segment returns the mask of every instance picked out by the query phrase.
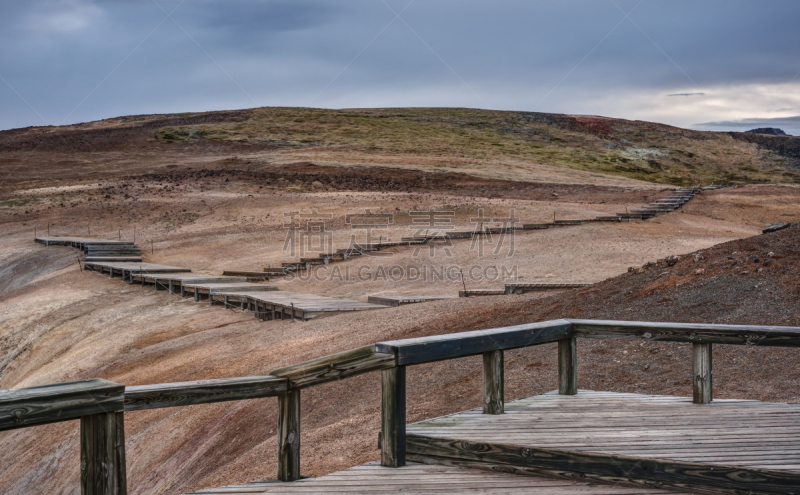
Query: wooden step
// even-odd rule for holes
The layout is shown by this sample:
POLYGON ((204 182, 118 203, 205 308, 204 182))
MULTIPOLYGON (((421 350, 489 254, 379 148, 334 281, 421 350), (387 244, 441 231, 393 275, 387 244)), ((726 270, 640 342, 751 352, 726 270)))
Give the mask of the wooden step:
POLYGON ((553 392, 504 403, 504 414, 484 414, 481 408, 407 425, 407 460, 426 463, 478 467, 531 474, 557 473, 564 478, 611 480, 625 479, 648 485, 694 492, 797 494, 800 481, 800 405, 743 400, 715 400, 708 404, 693 404, 692 398, 579 390, 576 395, 563 395, 553 392))

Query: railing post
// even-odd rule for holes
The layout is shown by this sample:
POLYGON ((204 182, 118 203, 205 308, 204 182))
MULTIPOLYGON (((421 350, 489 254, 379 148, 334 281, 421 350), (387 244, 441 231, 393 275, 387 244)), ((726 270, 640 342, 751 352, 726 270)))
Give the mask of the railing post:
POLYGON ((564 395, 577 395, 577 358, 576 337, 571 338, 563 339, 558 341, 558 357, 559 379, 559 394, 564 395))
POLYGON ((484 372, 483 385, 483 414, 502 414, 504 411, 504 354, 502 350, 483 352, 483 366, 484 372))
POLYGON ((713 400, 712 377, 712 343, 693 343, 693 402, 697 404, 708 404, 713 400))
POLYGON ((81 454, 81 495, 127 495, 126 478, 124 428, 123 412, 108 412, 82 416, 80 426, 81 454))
POLYGON ((291 390, 287 393, 278 397, 279 406, 278 427, 278 479, 285 482, 298 480, 300 476, 300 390, 291 390))
POLYGON ((405 465, 406 449, 406 370, 405 366, 398 366, 393 368, 382 370, 382 428, 381 465, 385 467, 400 467, 405 465))

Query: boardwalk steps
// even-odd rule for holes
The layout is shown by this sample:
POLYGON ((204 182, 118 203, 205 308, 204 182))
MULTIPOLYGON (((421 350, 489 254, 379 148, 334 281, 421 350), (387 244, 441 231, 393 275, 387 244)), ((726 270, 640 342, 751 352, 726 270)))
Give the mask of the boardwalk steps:
POLYGON ((34 240, 46 246, 55 245, 62 245, 74 247, 81 250, 86 256, 85 261, 91 261, 100 262, 104 261, 111 262, 117 261, 130 262, 140 262, 142 261, 140 248, 132 242, 107 240, 91 238, 77 237, 69 237, 48 236, 44 237, 38 237, 34 240))
POLYGON ((522 231, 539 230, 581 225, 592 222, 645 220, 675 210, 703 190, 719 189, 728 186, 708 186, 704 187, 679 188, 665 197, 641 209, 609 216, 600 216, 590 219, 573 219, 555 220, 550 223, 523 224, 518 226, 502 227, 486 227, 479 229, 463 231, 453 231, 440 234, 402 237, 400 241, 362 244, 355 244, 348 247, 338 249, 333 253, 324 253, 316 257, 306 257, 294 262, 286 262, 282 264, 282 271, 293 271, 307 270, 315 266, 348 259, 355 256, 359 256, 394 247, 420 245, 432 242, 445 242, 457 239, 468 239, 475 236, 501 234, 522 231))
POLYGON ((234 292, 216 292, 209 295, 210 303, 220 302, 227 307, 234 306, 253 311, 256 318, 263 320, 296 320, 305 321, 322 315, 345 311, 359 311, 379 309, 385 309, 387 306, 359 301, 301 293, 282 291, 234 292))
MULTIPOLYGON (((191 273, 192 269, 151 263, 138 263, 122 261, 90 261, 84 263, 84 269, 108 275, 112 278, 119 277, 132 284, 151 285, 157 290, 167 290, 171 294, 179 294, 183 297, 193 297, 195 301, 207 300, 211 306, 221 302, 226 307, 236 307, 254 312, 255 316, 261 320, 276 319, 307 320, 321 315, 344 311, 355 311, 377 309, 385 309, 387 305, 307 294, 278 291, 276 286, 253 282, 269 277, 261 277, 262 272, 244 272, 243 276, 221 275, 211 275, 191 273)), ((62 239, 54 244, 75 246, 76 241, 62 239)), ((41 243, 48 245, 47 240, 41 243)))
POLYGON ((489 296, 506 295, 505 289, 471 289, 459 291, 459 297, 489 296))
POLYGON ((747 493, 800 493, 800 405, 743 400, 716 400, 699 408, 690 398, 588 391, 581 390, 575 395, 559 395, 557 391, 505 403, 504 415, 491 415, 477 409, 407 425, 407 459, 420 462, 457 466, 481 467, 528 474, 557 473, 604 480, 626 479, 656 486, 710 490, 732 489, 747 493))
POLYGON ((510 283, 505 285, 504 294, 523 294, 529 292, 574 289, 587 287, 592 284, 586 283, 510 283))
POLYGON ((368 296, 368 302, 371 303, 385 306, 396 307, 403 305, 419 303, 440 300, 452 299, 456 296, 411 296, 389 295, 382 295, 380 296, 368 296))

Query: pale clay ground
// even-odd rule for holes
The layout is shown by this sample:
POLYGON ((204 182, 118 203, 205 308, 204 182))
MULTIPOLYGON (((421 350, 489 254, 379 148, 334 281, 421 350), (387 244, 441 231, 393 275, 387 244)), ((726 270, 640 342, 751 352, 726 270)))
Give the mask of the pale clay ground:
MULTIPOLYGON (((79 270, 72 248, 34 245, 32 224, 5 223, 0 241, 0 264, 27 259, 40 276, 27 284, 0 293, 0 389, 100 377, 128 385, 262 374, 281 366, 390 338, 424 335, 426 323, 451 318, 456 326, 462 313, 487 311, 509 300, 535 302, 537 295, 447 300, 367 312, 342 314, 302 323, 256 321, 251 314, 195 302, 79 270), (43 269, 45 252, 69 253, 49 260, 53 270, 43 269)), ((684 213, 676 212, 645 222, 591 224, 517 234, 514 257, 478 257, 467 239, 454 241, 451 257, 428 258, 426 247, 416 259, 411 248, 396 248, 391 259, 361 257, 335 266, 343 267, 398 265, 516 266, 520 282, 598 281, 668 255, 688 253, 724 241, 758 234, 763 226, 774 221, 798 221, 800 217, 795 189, 751 187, 704 194, 687 204, 684 213)), ((458 197, 368 193, 319 193, 224 197, 207 194, 174 199, 196 205, 202 215, 190 224, 167 231, 152 223, 139 224, 137 242, 156 237, 155 251, 145 261, 190 267, 196 272, 217 273, 225 269, 258 270, 291 258, 281 250, 284 242, 283 211, 316 207, 334 215, 334 247, 345 247, 350 233, 340 218, 350 208, 405 212, 417 205, 456 205, 458 227, 470 227, 468 219, 479 206, 497 215, 513 206, 524 222, 547 222, 555 209, 561 219, 624 211, 626 204, 574 204, 458 197)), ((193 489, 274 477, 276 410, 274 398, 125 414, 130 494, 184 493, 193 489)), ((380 404, 378 375, 368 375, 303 391, 303 473, 317 475, 375 459, 380 404)), ((9 494, 38 493, 79 493, 77 421, 0 433, 0 492, 9 494)), ((412 368, 409 377, 409 422, 479 405, 479 357, 412 368)), ((335 281, 275 281, 280 289, 364 300, 370 294, 455 295, 463 283, 458 279, 439 283, 394 282, 379 280, 343 284, 335 281)), ((537 348, 508 353, 508 399, 555 388, 553 349, 537 348), (529 379, 532 358, 540 367, 534 380, 529 379)), ((85 227, 76 218, 70 226, 54 221, 53 233, 83 235, 85 227)), ((93 228, 113 239, 121 225, 111 216, 93 228)), ((384 234, 396 239, 409 233, 406 216, 399 215, 397 227, 384 234)), ((466 280, 469 288, 501 288, 503 283, 466 280)))

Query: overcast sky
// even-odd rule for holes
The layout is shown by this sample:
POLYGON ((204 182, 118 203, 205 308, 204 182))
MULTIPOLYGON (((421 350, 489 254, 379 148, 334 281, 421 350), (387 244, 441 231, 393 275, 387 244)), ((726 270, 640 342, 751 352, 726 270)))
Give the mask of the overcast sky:
POLYGON ((122 115, 231 109, 261 106, 308 106, 332 108, 417 106, 450 106, 600 115, 652 121, 699 129, 738 130, 773 125, 800 136, 800 2, 604 0, 585 1, 361 0, 252 0, 248 1, 162 0, 0 0, 0 129, 39 125, 83 122, 122 115))

